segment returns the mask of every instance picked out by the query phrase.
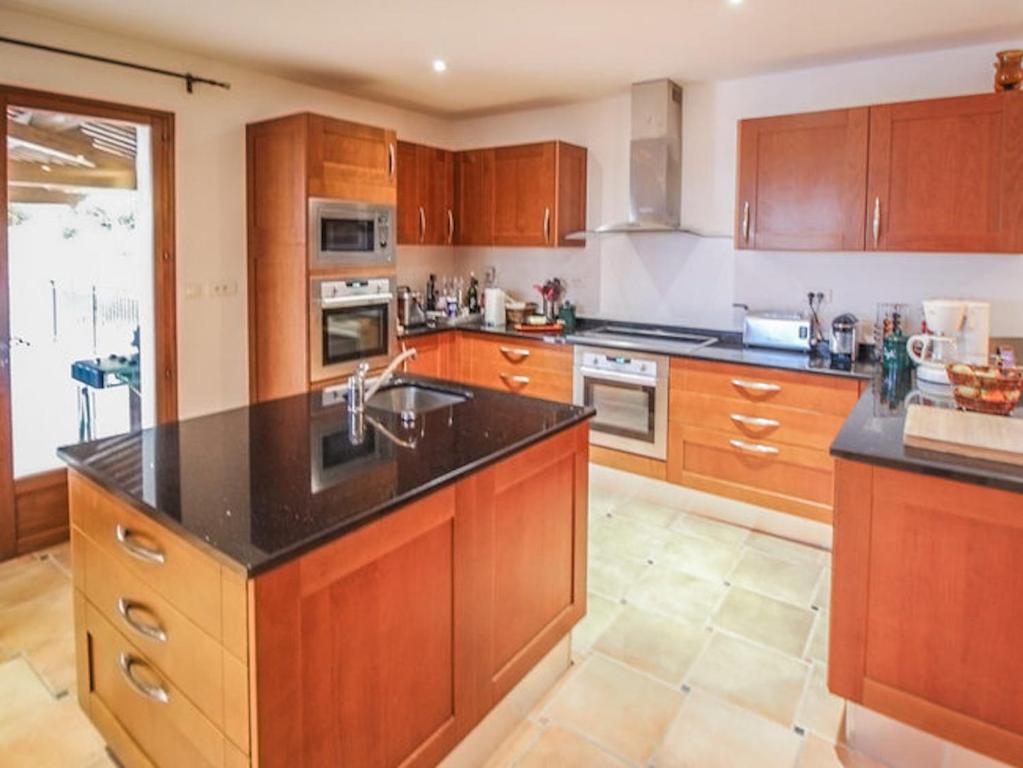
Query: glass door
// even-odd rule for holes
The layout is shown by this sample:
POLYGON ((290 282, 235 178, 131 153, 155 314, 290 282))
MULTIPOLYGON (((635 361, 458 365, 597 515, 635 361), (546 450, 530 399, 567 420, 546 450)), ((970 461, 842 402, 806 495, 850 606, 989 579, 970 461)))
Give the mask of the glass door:
POLYGON ((597 412, 591 423, 592 430, 651 444, 655 442, 656 384, 645 385, 629 382, 624 382, 587 375, 584 380, 584 404, 595 407, 597 412))

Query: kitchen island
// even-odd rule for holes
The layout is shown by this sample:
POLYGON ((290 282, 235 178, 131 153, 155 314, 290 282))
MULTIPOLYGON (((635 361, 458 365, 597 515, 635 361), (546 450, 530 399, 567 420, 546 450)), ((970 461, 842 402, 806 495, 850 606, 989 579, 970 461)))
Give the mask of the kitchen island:
POLYGON ((951 408, 950 401, 878 380, 864 393, 830 448, 836 460, 834 540, 830 633, 829 684, 832 693, 947 740, 1015 765, 1023 765, 1023 659, 1019 647, 1023 629, 1023 515, 1023 468, 904 446, 903 429, 907 400, 951 408))
POLYGON ((425 406, 413 414, 385 389, 359 414, 350 414, 342 397, 327 390, 278 400, 63 449, 61 455, 69 463, 79 702, 124 765, 380 766, 437 764, 565 637, 585 612, 588 427, 589 409, 423 379, 405 379, 391 385, 418 384, 425 406))

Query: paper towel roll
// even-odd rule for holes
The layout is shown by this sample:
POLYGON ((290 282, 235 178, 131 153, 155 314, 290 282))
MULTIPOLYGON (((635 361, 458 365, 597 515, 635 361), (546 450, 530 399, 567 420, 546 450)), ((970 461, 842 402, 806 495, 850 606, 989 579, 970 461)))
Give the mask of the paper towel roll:
POLYGON ((486 288, 484 292, 484 323, 486 327, 503 327, 506 323, 506 307, 505 309, 506 295, 502 289, 496 288, 486 288))

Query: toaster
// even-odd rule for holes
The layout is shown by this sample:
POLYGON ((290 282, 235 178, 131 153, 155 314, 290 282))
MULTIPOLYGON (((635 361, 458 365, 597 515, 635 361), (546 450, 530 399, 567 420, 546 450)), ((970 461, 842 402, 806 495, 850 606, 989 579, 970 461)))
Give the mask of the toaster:
POLYGON ((746 313, 743 331, 743 345, 788 350, 809 351, 811 347, 811 319, 807 314, 796 312, 757 311, 746 313))

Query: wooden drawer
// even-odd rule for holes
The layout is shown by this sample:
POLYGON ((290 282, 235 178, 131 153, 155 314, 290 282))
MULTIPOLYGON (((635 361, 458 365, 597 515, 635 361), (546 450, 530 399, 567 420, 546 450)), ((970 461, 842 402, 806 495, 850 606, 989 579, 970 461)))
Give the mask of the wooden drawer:
POLYGON ((500 366, 478 375, 471 376, 470 383, 495 389, 538 398, 568 402, 572 401, 572 384, 571 373, 564 373, 521 367, 500 366))
POLYGON ((769 442, 746 440, 731 433, 671 424, 674 441, 681 441, 681 457, 672 456, 673 471, 681 473, 681 479, 684 484, 690 476, 702 477, 737 486, 743 486, 753 491, 805 500, 814 504, 831 506, 833 497, 833 461, 826 452, 769 442))
POLYGON ((821 374, 801 373, 770 368, 691 360, 675 360, 671 364, 671 391, 689 391, 749 403, 782 406, 845 417, 854 406, 858 398, 859 388, 857 380, 821 374))
POLYGON ((670 418, 685 425, 727 433, 741 439, 755 442, 764 440, 827 451, 842 425, 844 416, 797 409, 750 401, 744 401, 676 389, 671 394, 670 418))
POLYGON ((160 674, 181 690, 194 704, 244 752, 248 752, 248 677, 245 663, 231 656, 218 642, 201 630, 155 591, 100 550, 92 541, 73 528, 75 557, 83 560, 85 594, 93 607, 110 623, 131 639, 134 644, 156 667, 160 674))
POLYGON ((550 344, 510 337, 502 339, 489 339, 475 335, 467 334, 462 343, 466 345, 465 358, 473 373, 492 371, 496 369, 525 368, 563 373, 571 377, 573 364, 573 354, 571 346, 550 344))
MULTIPOLYGON (((237 751, 189 699, 151 664, 136 646, 109 623, 92 604, 83 598, 78 602, 84 612, 84 628, 89 655, 89 682, 87 705, 90 712, 110 716, 152 763, 162 766, 224 766, 237 764, 237 751), (151 686, 150 694, 143 692, 139 686, 151 686)), ((105 717, 97 717, 102 724, 105 717)), ((105 729, 111 731, 112 722, 105 729)))
POLYGON ((220 565, 209 555, 188 544, 165 528, 73 472, 69 474, 71 523, 91 539, 105 555, 144 583, 212 637, 221 642, 237 657, 245 659, 244 634, 246 614, 244 580, 239 574, 223 573, 220 565))

